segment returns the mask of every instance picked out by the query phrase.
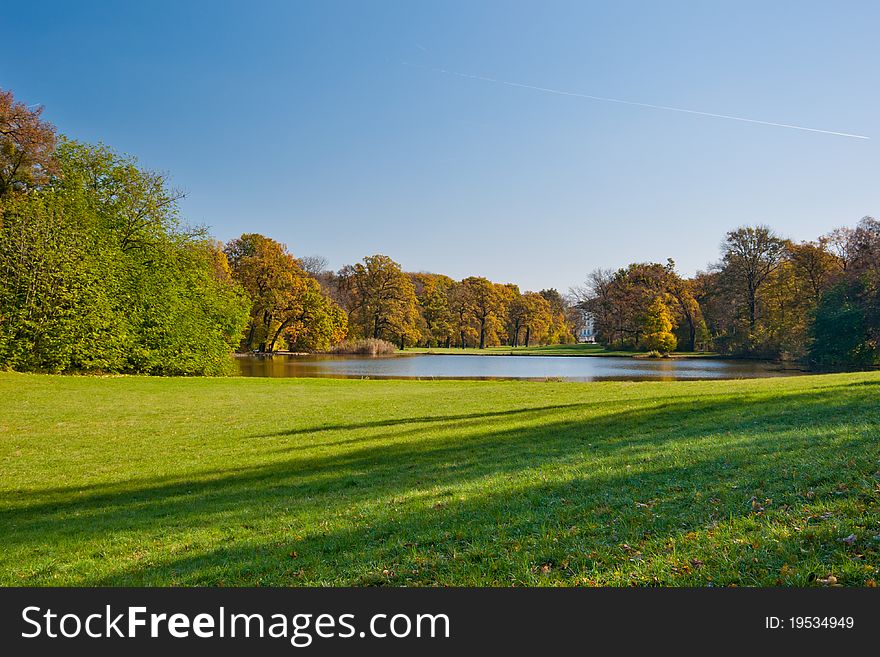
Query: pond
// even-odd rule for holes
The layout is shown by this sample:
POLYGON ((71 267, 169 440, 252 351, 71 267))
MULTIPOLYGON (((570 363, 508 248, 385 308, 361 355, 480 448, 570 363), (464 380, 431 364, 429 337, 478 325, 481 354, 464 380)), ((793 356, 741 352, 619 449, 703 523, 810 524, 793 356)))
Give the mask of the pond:
POLYGON ((769 362, 713 359, 708 358, 640 359, 620 357, 442 355, 415 354, 379 357, 311 355, 244 356, 235 359, 239 376, 262 377, 307 377, 401 379, 560 379, 574 381, 624 380, 632 381, 653 380, 678 380, 755 378, 798 374, 790 370, 783 371, 769 362))

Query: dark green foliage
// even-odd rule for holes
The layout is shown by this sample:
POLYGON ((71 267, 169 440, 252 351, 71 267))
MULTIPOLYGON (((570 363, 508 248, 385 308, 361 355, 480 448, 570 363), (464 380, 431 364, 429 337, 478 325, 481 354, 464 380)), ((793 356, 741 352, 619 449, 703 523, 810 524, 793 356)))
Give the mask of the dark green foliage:
POLYGON ((867 369, 877 364, 880 359, 876 342, 871 339, 869 317, 871 309, 871 289, 858 279, 854 281, 840 283, 823 295, 816 312, 811 329, 811 342, 809 354, 811 362, 817 369, 830 370, 867 369))
POLYGON ((224 271, 215 266, 216 247, 201 234, 183 231, 176 220, 176 194, 169 189, 163 176, 138 169, 135 162, 105 149, 64 141, 57 153, 59 175, 44 187, 6 197, 0 210, 0 367, 24 371, 54 371, 149 372, 159 374, 220 374, 230 369, 230 348, 239 341, 249 302, 224 271))

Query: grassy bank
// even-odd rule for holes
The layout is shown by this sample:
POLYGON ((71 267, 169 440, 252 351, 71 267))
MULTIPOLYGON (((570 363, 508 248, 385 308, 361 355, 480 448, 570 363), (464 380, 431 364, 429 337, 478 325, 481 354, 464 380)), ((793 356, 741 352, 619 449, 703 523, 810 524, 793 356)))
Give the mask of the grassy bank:
MULTIPOLYGON (((597 344, 576 343, 563 345, 542 345, 526 347, 495 346, 482 349, 475 348, 409 347, 404 351, 398 353, 409 353, 489 355, 527 355, 550 356, 605 356, 634 357, 643 355, 647 352, 639 352, 615 350, 608 350, 597 344)), ((712 357, 718 355, 705 352, 675 352, 670 357, 712 357)))
POLYGON ((325 380, 102 378, 0 374, 0 583, 7 585, 324 585, 328 584, 451 585, 706 585, 821 585, 831 575, 844 585, 868 585, 879 579, 880 552, 880 374, 856 374, 723 382, 637 383, 427 382, 325 380))

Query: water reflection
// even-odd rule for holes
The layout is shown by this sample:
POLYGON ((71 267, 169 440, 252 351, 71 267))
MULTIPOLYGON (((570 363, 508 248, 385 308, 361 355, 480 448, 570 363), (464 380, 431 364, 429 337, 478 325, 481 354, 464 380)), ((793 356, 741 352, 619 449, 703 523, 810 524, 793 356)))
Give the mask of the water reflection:
POLYGON ((619 380, 641 381, 646 380, 717 379, 754 378, 797 374, 764 362, 700 358, 686 359, 640 359, 615 357, 517 356, 443 355, 416 354, 382 357, 338 356, 281 356, 267 357, 247 356, 236 358, 238 374, 242 376, 271 377, 386 378, 413 379, 561 379, 575 381, 619 380))

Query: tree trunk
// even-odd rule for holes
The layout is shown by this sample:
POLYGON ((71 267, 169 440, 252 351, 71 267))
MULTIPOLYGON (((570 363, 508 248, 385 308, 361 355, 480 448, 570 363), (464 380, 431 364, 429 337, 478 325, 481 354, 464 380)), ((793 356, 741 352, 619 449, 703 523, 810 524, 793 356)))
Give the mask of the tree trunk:
POLYGON ((404 335, 401 334, 400 339, 399 346, 400 344, 400 350, 405 350, 405 346, 404 335))
POLYGON ((750 332, 754 331, 756 323, 756 290, 751 288, 748 291, 748 305, 749 317, 748 315, 750 332))
POLYGON ((758 303, 757 299, 758 295, 758 288, 750 283, 748 293, 749 291, 749 331, 754 333, 757 316, 757 312, 756 312, 758 303))
POLYGON ((447 335, 446 340, 446 347, 448 350, 451 346, 451 336, 447 335))
POLYGON ((256 324, 255 322, 251 322, 250 329, 246 344, 248 350, 252 349, 253 344, 253 340, 255 332, 256 324))
POLYGON ((482 319, 480 323, 480 331, 479 348, 484 350, 485 346, 485 319, 482 319))
POLYGON ((525 338, 524 346, 527 348, 529 347, 530 339, 530 327, 526 327, 526 331, 525 338))
POLYGON ((465 335, 465 333, 463 329, 460 333, 461 348, 464 349, 466 348, 465 335))

